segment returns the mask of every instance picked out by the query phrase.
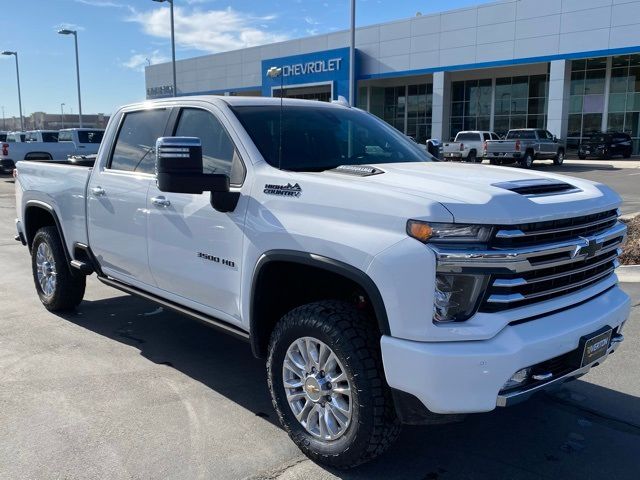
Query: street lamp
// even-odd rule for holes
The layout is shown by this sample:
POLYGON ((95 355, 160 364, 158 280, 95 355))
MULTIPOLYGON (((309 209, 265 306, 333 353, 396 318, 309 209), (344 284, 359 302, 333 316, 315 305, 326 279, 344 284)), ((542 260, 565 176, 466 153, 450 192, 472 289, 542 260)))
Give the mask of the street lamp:
POLYGON ((61 103, 60 105, 61 113, 61 128, 64 129, 64 112, 63 108, 66 104, 65 103, 61 103))
POLYGON ((176 66, 175 47, 175 35, 174 12, 174 0, 153 0, 154 2, 161 3, 168 2, 170 5, 170 13, 171 35, 172 61, 173 85, 173 97, 177 96, 176 66))
POLYGON ((17 81, 18 92, 19 108, 20 119, 21 131, 24 131, 24 123, 22 111, 21 95, 20 82, 19 70, 18 53, 14 51, 15 52, 9 51, 2 51, 1 54, 4 55, 11 55, 15 56, 16 69, 17 81))
POLYGON ((355 96, 355 29, 356 7, 356 0, 351 0, 351 7, 350 30, 350 51, 349 74, 349 102, 352 107, 354 106, 355 96))
POLYGON ((79 127, 82 128, 83 127, 82 112, 81 95, 80 78, 79 61, 78 46, 77 31, 68 29, 62 29, 58 31, 58 34, 65 35, 73 35, 75 44, 76 67, 77 81, 78 98, 79 110, 79 127))

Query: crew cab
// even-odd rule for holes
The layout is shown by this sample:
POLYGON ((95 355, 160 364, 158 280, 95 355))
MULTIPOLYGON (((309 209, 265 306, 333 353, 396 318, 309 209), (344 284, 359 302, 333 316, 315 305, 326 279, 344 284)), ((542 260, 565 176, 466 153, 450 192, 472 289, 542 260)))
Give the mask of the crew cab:
POLYGON ((443 156, 444 160, 465 160, 471 163, 481 163, 483 159, 482 156, 485 141, 492 140, 499 140, 499 136, 493 132, 483 131, 461 131, 456 136, 454 142, 444 143, 443 148, 443 156))
POLYGON ((428 153, 377 117, 346 105, 291 99, 196 96, 158 100, 123 107, 111 118, 93 168, 63 163, 19 162, 16 171, 17 238, 30 250, 35 289, 44 307, 56 312, 82 307, 87 275, 95 274, 104 284, 145 298, 249 342, 254 356, 266 359, 268 386, 280 422, 300 449, 313 460, 343 469, 379 456, 397 437, 401 424, 431 424, 460 419, 460 415, 503 408, 582 375, 603 362, 621 343, 631 301, 618 285, 615 268, 627 227, 618 220, 620 197, 606 186, 580 179, 496 167, 436 162, 428 153))
POLYGON ((517 163, 524 168, 531 168, 535 160, 545 160, 552 159, 555 165, 562 165, 565 158, 566 148, 565 143, 546 130, 530 129, 512 129, 507 134, 505 140, 492 140, 484 142, 483 157, 489 159, 492 165, 499 165, 513 163, 517 163))
POLYGON ((15 163, 21 160, 63 160, 72 155, 87 155, 96 154, 102 139, 103 131, 94 129, 66 129, 59 132, 55 131, 36 130, 25 132, 25 141, 19 142, 8 141, 0 144, 0 171, 9 172, 13 170, 15 163))

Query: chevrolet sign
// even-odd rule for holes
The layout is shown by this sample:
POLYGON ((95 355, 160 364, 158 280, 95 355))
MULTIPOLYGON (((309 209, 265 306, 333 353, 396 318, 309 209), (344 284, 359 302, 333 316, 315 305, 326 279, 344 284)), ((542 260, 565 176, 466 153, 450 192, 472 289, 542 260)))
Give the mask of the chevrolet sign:
POLYGON ((283 66, 282 69, 284 77, 304 75, 315 73, 320 73, 338 71, 341 69, 342 62, 342 58, 333 58, 331 59, 314 61, 283 66))

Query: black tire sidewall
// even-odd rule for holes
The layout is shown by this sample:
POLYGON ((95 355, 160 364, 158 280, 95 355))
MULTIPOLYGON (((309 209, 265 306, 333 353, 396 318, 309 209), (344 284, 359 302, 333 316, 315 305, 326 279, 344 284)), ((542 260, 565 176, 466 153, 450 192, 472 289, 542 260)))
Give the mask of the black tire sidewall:
POLYGON ((533 163, 533 158, 530 153, 526 153, 522 159, 521 163, 520 161, 522 167, 526 169, 528 169, 532 167, 533 163), (527 160, 529 159, 530 161, 527 160))

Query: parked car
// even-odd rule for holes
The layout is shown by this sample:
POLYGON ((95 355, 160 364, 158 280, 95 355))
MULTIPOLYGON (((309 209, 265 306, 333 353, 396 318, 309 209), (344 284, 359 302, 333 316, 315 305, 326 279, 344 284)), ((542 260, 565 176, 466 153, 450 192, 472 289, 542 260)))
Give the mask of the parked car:
POLYGON ((26 142, 26 132, 7 132, 6 142, 11 143, 21 143, 26 142))
POLYGON ((513 163, 517 163, 524 168, 531 168, 534 161, 539 159, 544 160, 552 159, 555 165, 562 165, 565 158, 566 148, 565 143, 546 130, 536 129, 512 129, 507 134, 505 140, 495 140, 485 141, 483 152, 483 157, 489 159, 492 165, 499 165, 513 163))
POLYGON ((442 159, 443 150, 443 146, 442 142, 438 139, 428 139, 426 143, 427 152, 431 154, 434 158, 439 160, 442 159))
POLYGON ((621 198, 604 184, 556 175, 440 163, 379 118, 349 106, 293 99, 203 96, 159 100, 126 106, 112 116, 94 167, 26 161, 18 163, 16 172, 17 238, 30 249, 36 293, 46 309, 57 312, 76 308, 84 298, 86 276, 95 273, 101 282, 192 317, 249 342, 255 356, 266 359, 268 386, 280 423, 303 452, 316 461, 335 467, 352 467, 380 455, 398 436, 400 423, 432 424, 512 405, 536 393, 582 375, 603 362, 619 346, 631 306, 614 273, 627 226, 617 220, 621 198))
POLYGON ((481 163, 483 159, 482 156, 484 142, 488 140, 499 140, 498 135, 493 132, 483 131, 461 131, 456 136, 454 142, 444 143, 443 148, 443 154, 444 160, 464 160, 473 163, 481 163))
POLYGON ((633 142, 629 134, 624 133, 615 132, 611 133, 600 133, 591 136, 588 141, 581 144, 578 150, 578 157, 583 160, 590 156, 594 156, 603 159, 608 159, 613 156, 621 156, 626 159, 631 157, 633 150, 633 142))
POLYGON ((62 131, 63 141, 59 141, 60 132, 40 130, 25 132, 25 141, 19 142, 20 134, 10 134, 6 143, 0 143, 0 172, 9 172, 13 170, 16 162, 23 160, 38 160, 43 161, 64 160, 71 155, 88 155, 97 153, 102 139, 103 131, 92 129, 67 129, 62 131), (9 140, 13 136, 14 141, 9 140))

